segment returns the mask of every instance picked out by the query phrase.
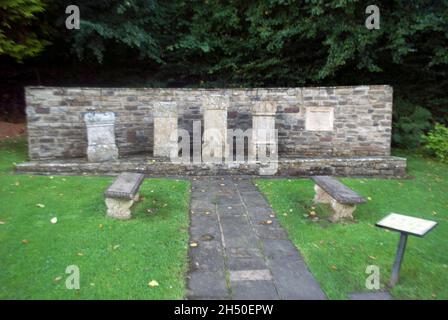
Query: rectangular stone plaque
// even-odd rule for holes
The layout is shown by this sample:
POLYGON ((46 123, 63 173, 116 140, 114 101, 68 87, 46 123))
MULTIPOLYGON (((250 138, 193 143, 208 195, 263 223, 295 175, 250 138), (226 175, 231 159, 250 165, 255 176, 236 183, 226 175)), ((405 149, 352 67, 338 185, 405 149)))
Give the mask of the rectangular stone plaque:
POLYGON ((437 222, 429 220, 408 216, 395 213, 391 213, 376 224, 376 226, 417 236, 422 237, 436 226, 437 222))
POLYGON ((306 107, 306 111, 305 130, 312 131, 333 131, 334 113, 334 108, 330 107, 306 107))

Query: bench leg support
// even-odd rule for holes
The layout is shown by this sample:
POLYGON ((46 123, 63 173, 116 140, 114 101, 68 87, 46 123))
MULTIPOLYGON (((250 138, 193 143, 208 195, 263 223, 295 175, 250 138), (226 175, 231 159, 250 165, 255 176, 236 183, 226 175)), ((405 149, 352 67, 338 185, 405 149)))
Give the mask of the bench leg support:
POLYGON ((318 185, 316 183, 314 186, 314 189, 316 193, 313 201, 315 202, 313 203, 331 203, 332 199, 332 197, 323 189, 318 185))
POLYGON ((338 202, 334 199, 332 199, 331 202, 331 206, 333 210, 333 214, 330 218, 331 222, 336 222, 342 219, 353 219, 353 213, 356 209, 356 205, 346 204, 342 204, 338 202))
POLYGON ((124 220, 132 218, 131 217, 131 211, 130 209, 135 201, 139 198, 136 196, 137 197, 133 200, 114 198, 106 198, 105 201, 107 208, 107 216, 112 218, 124 220))

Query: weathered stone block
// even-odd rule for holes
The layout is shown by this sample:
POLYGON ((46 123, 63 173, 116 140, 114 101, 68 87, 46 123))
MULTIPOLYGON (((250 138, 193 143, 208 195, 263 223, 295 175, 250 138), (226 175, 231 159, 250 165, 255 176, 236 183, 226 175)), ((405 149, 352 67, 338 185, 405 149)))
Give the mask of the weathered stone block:
POLYGON ((176 102, 159 102, 154 105, 153 114, 154 112, 154 147, 153 152, 155 157, 170 157, 172 152, 178 149, 177 148, 178 115, 176 102))
POLYGON ((87 138, 88 140, 87 155, 89 162, 103 162, 118 159, 118 149, 115 142, 115 134, 114 130, 115 118, 115 114, 111 112, 107 112, 105 113, 86 113, 84 118, 87 128, 87 138))
POLYGON ((229 97, 226 95, 211 94, 204 96, 202 108, 204 115, 204 128, 203 139, 202 156, 203 162, 210 163, 222 163, 228 156, 229 148, 227 138, 227 111, 229 107, 229 97))

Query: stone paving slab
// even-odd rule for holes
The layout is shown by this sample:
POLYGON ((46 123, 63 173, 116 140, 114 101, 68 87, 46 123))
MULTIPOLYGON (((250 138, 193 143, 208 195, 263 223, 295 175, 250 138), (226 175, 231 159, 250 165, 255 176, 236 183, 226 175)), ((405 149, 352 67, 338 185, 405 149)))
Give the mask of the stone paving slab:
POLYGON ((353 293, 349 295, 349 299, 354 300, 394 300, 392 296, 387 292, 383 291, 378 291, 380 292, 369 292, 353 293))
POLYGON ((233 299, 238 300, 277 300, 278 296, 276 288, 273 281, 245 281, 231 282, 230 284, 233 290, 233 299))
POLYGON ((278 222, 272 209, 253 183, 246 177, 193 177, 192 182, 190 240, 197 243, 197 247, 190 247, 189 255, 190 261, 190 270, 188 278, 188 299, 247 299, 251 300, 264 299, 326 299, 325 295, 307 267, 298 251, 288 238, 286 232, 278 222))

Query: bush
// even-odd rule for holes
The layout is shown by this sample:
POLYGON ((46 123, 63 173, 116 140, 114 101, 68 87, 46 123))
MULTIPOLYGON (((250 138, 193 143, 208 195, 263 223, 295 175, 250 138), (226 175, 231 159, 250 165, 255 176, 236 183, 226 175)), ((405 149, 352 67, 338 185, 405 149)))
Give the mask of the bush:
POLYGON ((401 99, 396 99, 394 106, 393 133, 392 137, 394 146, 407 149, 419 148, 422 142, 422 135, 431 128, 431 113, 426 109, 420 106, 401 99))
POLYGON ((448 163, 448 128, 441 124, 436 124, 433 130, 432 130, 425 136, 423 138, 425 142, 425 149, 437 158, 443 162, 448 163))

